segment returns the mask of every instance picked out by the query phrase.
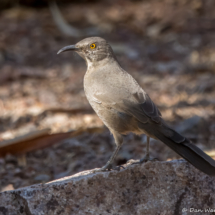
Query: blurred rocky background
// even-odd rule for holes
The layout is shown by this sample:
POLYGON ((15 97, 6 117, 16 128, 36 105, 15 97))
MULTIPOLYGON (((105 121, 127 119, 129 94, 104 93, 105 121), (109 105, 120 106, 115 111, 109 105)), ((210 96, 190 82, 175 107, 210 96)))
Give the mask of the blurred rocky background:
MULTIPOLYGON (((0 176, 0 191, 9 190, 37 183, 45 182, 73 174, 83 170, 99 167, 105 164, 114 149, 115 145, 112 137, 91 108, 86 99, 83 88, 83 79, 86 69, 85 61, 76 54, 70 52, 57 56, 57 51, 64 46, 74 44, 87 36, 101 36, 110 42, 122 67, 136 78, 157 105, 168 123, 191 140, 199 147, 215 159, 215 25, 215 0, 159 0, 72 1, 67 0, 54 2, 42 0, 1 0, 0 5, 0 176)), ((146 143, 146 137, 130 134, 125 137, 124 144, 116 160, 117 165, 125 164, 128 159, 140 159, 144 154, 146 143)), ((151 155, 161 160, 169 160, 179 158, 176 154, 159 141, 151 140, 151 155)))

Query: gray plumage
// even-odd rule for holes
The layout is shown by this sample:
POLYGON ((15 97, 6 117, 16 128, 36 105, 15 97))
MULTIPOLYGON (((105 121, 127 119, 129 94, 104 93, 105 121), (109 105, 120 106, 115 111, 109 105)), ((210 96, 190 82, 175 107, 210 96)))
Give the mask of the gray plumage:
POLYGON ((97 114, 108 128, 113 135, 117 146, 112 156, 105 166, 98 170, 100 171, 112 169, 112 163, 123 142, 122 134, 126 134, 130 132, 147 135, 147 153, 144 159, 140 161, 150 160, 148 149, 149 141, 149 137, 160 140, 188 161, 197 168, 209 175, 215 175, 215 161, 193 144, 187 139, 170 128, 168 126, 163 119, 160 112, 149 96, 139 85, 133 77, 121 68, 114 54, 110 45, 103 39, 99 37, 91 37, 83 40, 74 45, 65 47, 58 52, 59 53, 66 51, 73 50, 77 52, 80 56, 84 58, 87 64, 87 71, 84 78, 84 88, 87 99, 97 114))

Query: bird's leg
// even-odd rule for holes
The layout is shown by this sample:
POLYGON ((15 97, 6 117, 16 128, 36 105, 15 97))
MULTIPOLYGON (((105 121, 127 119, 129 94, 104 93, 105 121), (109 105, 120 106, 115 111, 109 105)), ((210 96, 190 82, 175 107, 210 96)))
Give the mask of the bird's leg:
POLYGON ((145 156, 141 159, 140 158, 140 163, 143 163, 144 162, 157 160, 157 158, 151 158, 149 152, 150 138, 148 135, 147 137, 146 152, 145 156))
POLYGON ((121 146, 118 145, 118 147, 117 145, 112 155, 106 164, 100 169, 101 171, 110 170, 113 168, 112 164, 121 146))
POLYGON ((130 164, 141 164, 141 163, 149 161, 154 161, 159 159, 155 158, 151 158, 149 152, 150 138, 151 137, 147 136, 147 142, 146 149, 146 153, 144 157, 138 161, 133 162, 130 164))
POLYGON ((150 160, 149 152, 150 138, 151 137, 147 136, 147 141, 146 148, 146 152, 145 156, 141 159, 140 158, 140 163, 147 162, 149 160, 150 160))
POLYGON ((123 142, 123 138, 122 137, 119 133, 113 132, 114 140, 115 138, 116 147, 113 153, 112 154, 112 155, 106 164, 101 168, 100 168, 92 171, 95 172, 99 172, 108 170, 109 172, 111 169, 116 170, 120 170, 120 167, 113 167, 113 165, 112 164, 117 154, 120 149, 123 142))

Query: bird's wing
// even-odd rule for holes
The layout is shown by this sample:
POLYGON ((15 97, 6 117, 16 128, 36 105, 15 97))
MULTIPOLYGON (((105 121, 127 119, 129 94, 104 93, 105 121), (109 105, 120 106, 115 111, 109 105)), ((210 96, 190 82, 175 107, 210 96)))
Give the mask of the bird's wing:
POLYGON ((161 119, 161 113, 153 102, 148 95, 148 94, 142 92, 140 93, 135 93, 131 95, 136 99, 136 102, 132 102, 128 100, 124 100, 123 102, 126 107, 127 107, 127 111, 140 121, 142 122, 142 120, 141 120, 143 116, 157 123, 160 123, 161 119))
POLYGON ((140 87, 133 77, 128 74, 129 73, 124 73, 122 79, 124 81, 120 82, 118 80, 117 84, 111 83, 105 88, 103 87, 100 88, 100 91, 97 91, 93 96, 95 100, 100 102, 104 106, 112 108, 120 112, 123 112, 132 116, 136 118, 139 122, 145 123, 151 120, 156 123, 160 123, 161 119, 161 113, 145 91, 140 87))
MULTIPOLYGON (((141 122, 140 127, 149 134, 150 134, 154 137, 155 130, 159 130, 162 134, 169 138, 176 143, 180 143, 184 142, 185 138, 173 130, 168 127, 168 126, 162 118, 160 112, 147 93, 141 88, 133 77, 127 73, 123 73, 116 78, 110 77, 110 81, 105 80, 109 82, 105 84, 103 83, 97 85, 98 89, 93 96, 96 100, 98 104, 98 102, 105 107, 112 108, 119 112, 124 113, 130 116, 133 116, 137 121, 141 122)), ((101 77, 98 79, 101 80, 101 77)))

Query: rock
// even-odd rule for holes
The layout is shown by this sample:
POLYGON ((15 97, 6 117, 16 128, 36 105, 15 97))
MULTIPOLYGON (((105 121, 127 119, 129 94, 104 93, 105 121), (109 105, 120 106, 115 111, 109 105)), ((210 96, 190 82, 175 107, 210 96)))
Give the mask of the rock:
POLYGON ((209 209, 215 209, 215 177, 210 177, 201 172, 183 160, 178 160, 167 162, 148 162, 142 165, 128 165, 122 170, 118 172, 116 171, 97 173, 90 173, 90 171, 86 171, 45 184, 40 184, 15 190, 0 193, 0 214, 3 215, 34 215, 45 214, 84 215, 96 214, 108 215, 112 214, 123 215, 142 215, 146 214, 150 215, 159 214, 190 214, 190 211, 196 209, 204 210, 209 209))

